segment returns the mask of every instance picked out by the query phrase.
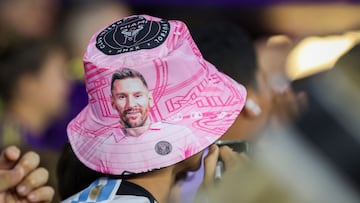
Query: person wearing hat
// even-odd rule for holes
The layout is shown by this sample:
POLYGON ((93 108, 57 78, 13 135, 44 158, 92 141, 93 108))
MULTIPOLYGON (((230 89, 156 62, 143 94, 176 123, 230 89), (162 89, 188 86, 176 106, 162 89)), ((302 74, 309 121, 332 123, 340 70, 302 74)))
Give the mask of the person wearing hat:
MULTIPOLYGON (((83 58, 89 103, 69 124, 67 130, 70 144, 68 148, 85 167, 96 173, 99 178, 95 178, 90 185, 81 191, 74 191, 74 195, 67 198, 62 202, 167 202, 172 187, 185 172, 197 170, 200 166, 203 149, 210 147, 209 153, 205 159, 205 175, 213 175, 219 154, 225 159, 234 155, 228 147, 219 148, 212 144, 220 138, 231 126, 244 106, 246 95, 245 88, 226 75, 218 71, 216 67, 203 58, 184 23, 177 20, 167 20, 145 15, 134 15, 119 20, 93 35, 83 58), (141 76, 133 76, 118 80, 116 74, 123 71, 141 76), (138 99, 143 102, 134 102, 138 99)), ((59 162, 60 173, 65 172, 73 173, 70 163, 59 162)))

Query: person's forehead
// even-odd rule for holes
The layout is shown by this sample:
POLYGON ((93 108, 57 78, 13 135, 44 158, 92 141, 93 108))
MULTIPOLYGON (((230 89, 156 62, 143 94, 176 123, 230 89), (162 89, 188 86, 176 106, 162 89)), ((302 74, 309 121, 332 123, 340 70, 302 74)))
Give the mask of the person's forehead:
POLYGON ((114 89, 120 90, 118 89, 125 90, 134 90, 136 89, 147 90, 146 86, 145 86, 140 78, 135 77, 133 78, 118 79, 114 81, 114 89))

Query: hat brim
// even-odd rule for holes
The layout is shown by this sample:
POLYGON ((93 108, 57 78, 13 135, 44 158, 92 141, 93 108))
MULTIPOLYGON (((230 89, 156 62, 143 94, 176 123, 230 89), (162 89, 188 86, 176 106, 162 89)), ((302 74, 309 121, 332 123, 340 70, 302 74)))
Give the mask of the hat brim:
POLYGON ((234 122, 245 104, 246 94, 245 88, 229 77, 219 72, 212 67, 217 76, 216 82, 208 82, 206 85, 202 84, 202 90, 196 97, 211 99, 216 103, 215 99, 221 99, 217 102, 230 102, 232 104, 216 105, 200 108, 201 104, 191 101, 186 104, 182 104, 184 108, 178 111, 172 116, 156 122, 150 130, 139 137, 133 137, 124 134, 120 126, 119 119, 109 117, 106 121, 97 119, 98 117, 89 104, 68 125, 68 137, 74 151, 79 160, 91 169, 108 174, 123 175, 146 172, 172 165, 192 156, 196 154, 212 144, 222 136, 234 122), (216 92, 223 92, 225 97, 228 92, 231 96, 227 98, 219 98, 223 95, 212 95, 216 88, 216 92))

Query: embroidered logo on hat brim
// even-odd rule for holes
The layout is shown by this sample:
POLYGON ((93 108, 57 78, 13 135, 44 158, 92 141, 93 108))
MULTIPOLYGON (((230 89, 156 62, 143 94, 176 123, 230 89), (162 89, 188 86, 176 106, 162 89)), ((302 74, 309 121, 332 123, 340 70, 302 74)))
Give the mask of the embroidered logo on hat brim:
POLYGON ((171 143, 170 143, 166 141, 162 141, 158 142, 155 146, 155 150, 158 154, 162 155, 166 155, 170 153, 172 151, 172 147, 171 143))
POLYGON ((123 53, 135 51, 143 49, 151 49, 156 47, 160 45, 165 41, 168 36, 170 30, 170 26, 168 21, 164 20, 158 21, 152 21, 148 20, 141 16, 136 16, 134 17, 126 18, 118 21, 109 26, 99 33, 96 39, 96 47, 102 52, 107 55, 115 55, 123 53))

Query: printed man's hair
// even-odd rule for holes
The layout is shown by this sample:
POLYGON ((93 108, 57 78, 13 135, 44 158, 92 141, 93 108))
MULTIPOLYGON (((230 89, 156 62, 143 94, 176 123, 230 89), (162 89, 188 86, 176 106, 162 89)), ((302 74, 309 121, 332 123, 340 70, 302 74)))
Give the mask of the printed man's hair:
POLYGON ((123 68, 116 71, 115 72, 112 76, 111 85, 111 91, 113 90, 114 82, 114 81, 119 79, 120 80, 128 78, 139 78, 147 89, 148 87, 148 86, 142 74, 139 72, 135 70, 127 68, 123 68))

